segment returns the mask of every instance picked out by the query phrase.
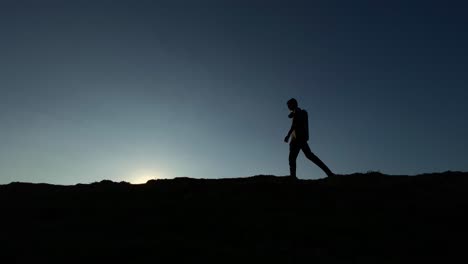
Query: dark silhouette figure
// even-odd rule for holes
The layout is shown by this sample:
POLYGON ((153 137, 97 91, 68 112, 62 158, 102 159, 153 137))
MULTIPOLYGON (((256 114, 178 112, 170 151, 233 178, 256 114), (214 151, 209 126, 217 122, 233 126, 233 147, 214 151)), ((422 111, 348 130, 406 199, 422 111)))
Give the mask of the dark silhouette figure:
POLYGON ((334 173, 311 151, 309 146, 307 142, 309 140, 308 117, 307 111, 304 110, 298 107, 298 103, 296 99, 292 98, 286 103, 288 107, 291 112, 288 117, 293 119, 292 121, 292 125, 287 135, 284 140, 287 144, 291 136, 290 147, 289 159, 290 173, 290 177, 297 179, 296 174, 296 159, 301 149, 307 158, 313 162, 319 167, 326 173, 328 177, 334 176, 334 173))

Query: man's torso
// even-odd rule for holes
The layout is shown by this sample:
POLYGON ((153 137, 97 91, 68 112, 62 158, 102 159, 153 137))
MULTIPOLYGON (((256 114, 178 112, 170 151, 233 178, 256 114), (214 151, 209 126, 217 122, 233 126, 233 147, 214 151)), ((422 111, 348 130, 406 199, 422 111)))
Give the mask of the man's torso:
POLYGON ((291 135, 291 142, 306 142, 309 140, 308 121, 308 112, 302 109, 298 109, 294 115, 293 120, 294 126, 294 130, 291 135))

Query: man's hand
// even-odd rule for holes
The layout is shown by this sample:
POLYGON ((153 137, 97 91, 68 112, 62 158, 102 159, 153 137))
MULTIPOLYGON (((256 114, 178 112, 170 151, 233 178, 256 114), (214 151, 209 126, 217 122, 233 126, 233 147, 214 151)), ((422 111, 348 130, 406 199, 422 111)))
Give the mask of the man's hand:
POLYGON ((288 143, 289 139, 289 136, 287 136, 284 138, 284 142, 288 143))

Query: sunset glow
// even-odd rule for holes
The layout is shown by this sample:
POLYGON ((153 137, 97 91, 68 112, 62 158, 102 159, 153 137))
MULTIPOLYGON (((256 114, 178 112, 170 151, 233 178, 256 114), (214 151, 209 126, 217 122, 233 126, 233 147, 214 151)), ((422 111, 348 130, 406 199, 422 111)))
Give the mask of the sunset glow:
POLYGON ((133 184, 143 184, 150 180, 158 179, 162 179, 162 177, 160 173, 156 173, 155 171, 147 170, 141 170, 143 171, 138 171, 136 172, 132 175, 131 176, 128 181, 133 184))

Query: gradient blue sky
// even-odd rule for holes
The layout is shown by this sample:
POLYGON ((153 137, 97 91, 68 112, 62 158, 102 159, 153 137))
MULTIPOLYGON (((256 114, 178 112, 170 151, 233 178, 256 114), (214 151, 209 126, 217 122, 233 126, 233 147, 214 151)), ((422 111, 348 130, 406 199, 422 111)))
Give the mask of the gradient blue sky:
MULTIPOLYGON (((184 176, 202 178, 238 177, 260 174, 288 175, 288 146, 283 139, 290 125, 285 101, 294 96, 309 113, 312 150, 338 174, 376 170, 392 174, 407 174, 451 170, 468 170, 468 29, 467 3, 446 1, 241 1, 36 1, 6 0, 0 2, 0 184, 15 181, 42 182, 61 184, 85 183, 106 179, 136 182, 153 177, 170 178, 184 176)), ((310 179, 324 177, 323 173, 301 154, 298 160, 298 177, 310 179)))

